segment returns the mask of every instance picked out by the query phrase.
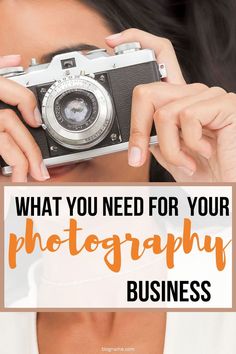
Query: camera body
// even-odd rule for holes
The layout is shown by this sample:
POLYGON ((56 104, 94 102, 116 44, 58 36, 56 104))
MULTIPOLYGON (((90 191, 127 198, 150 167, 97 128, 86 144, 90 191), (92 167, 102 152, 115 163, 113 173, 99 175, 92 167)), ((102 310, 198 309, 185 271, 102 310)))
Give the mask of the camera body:
MULTIPOLYGON (((1 69, 0 74, 30 89, 36 97, 42 114, 43 124, 38 128, 32 128, 24 122, 39 146, 45 163, 48 167, 59 166, 89 159, 103 155, 126 150, 128 146, 130 127, 132 93, 135 86, 162 80, 166 73, 164 64, 157 65, 154 51, 150 49, 141 49, 139 42, 123 44, 115 48, 115 55, 109 55, 105 49, 98 49, 86 53, 78 52, 71 52, 55 56, 50 63, 38 65, 33 58, 30 68, 25 71, 22 67, 1 69)), ((2 158, 0 163, 3 175, 11 175, 11 169, 2 158)), ((18 109, 0 102, 0 109, 12 108, 23 121, 18 109)), ((157 141, 153 130, 150 143, 157 141)))

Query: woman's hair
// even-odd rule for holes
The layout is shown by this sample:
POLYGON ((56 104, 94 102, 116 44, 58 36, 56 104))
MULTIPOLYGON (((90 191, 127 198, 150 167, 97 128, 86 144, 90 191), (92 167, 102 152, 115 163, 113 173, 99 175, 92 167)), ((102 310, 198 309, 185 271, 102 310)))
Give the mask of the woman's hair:
MULTIPOLYGON (((87 5, 94 9, 103 16, 106 22, 113 32, 119 32, 125 29, 132 28, 137 28, 148 32, 158 36, 168 38, 172 43, 174 47, 185 78, 188 83, 197 82, 205 83, 210 86, 220 86, 229 91, 236 92, 236 23, 235 19, 236 15, 236 0, 98 0, 81 0, 87 5)), ((160 180, 168 177, 159 172, 160 180)), ((152 178, 153 167, 151 170, 151 180, 152 178)))

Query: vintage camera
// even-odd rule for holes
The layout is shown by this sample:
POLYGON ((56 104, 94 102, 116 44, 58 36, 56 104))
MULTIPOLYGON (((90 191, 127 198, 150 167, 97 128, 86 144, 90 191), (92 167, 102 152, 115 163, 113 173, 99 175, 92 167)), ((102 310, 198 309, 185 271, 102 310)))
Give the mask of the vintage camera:
MULTIPOLYGON (((127 149, 129 137, 132 93, 135 86, 142 84, 158 81, 167 76, 164 64, 157 64, 154 51, 149 49, 141 49, 139 42, 122 44, 115 48, 115 55, 109 55, 105 49, 98 49, 86 53, 86 55, 81 52, 71 52, 55 56, 49 64, 38 65, 34 58, 30 67, 25 71, 22 67, 1 69, 0 75, 7 77, 30 89, 36 96, 43 121, 42 128, 32 128, 25 124, 40 147, 45 164, 49 167, 68 164, 127 149)), ((11 175, 11 168, 1 159, 0 164, 4 175, 11 175)), ((10 107, 0 101, 0 109, 9 108, 14 109, 21 119, 19 111, 14 107, 10 107)), ((156 141, 154 132, 152 132, 151 143, 156 141)))

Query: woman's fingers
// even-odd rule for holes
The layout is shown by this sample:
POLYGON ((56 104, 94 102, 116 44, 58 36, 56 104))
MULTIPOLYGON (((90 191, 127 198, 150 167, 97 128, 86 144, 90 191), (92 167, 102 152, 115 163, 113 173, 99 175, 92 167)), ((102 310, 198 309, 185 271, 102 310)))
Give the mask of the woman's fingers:
POLYGON ((131 123, 129 144, 128 159, 129 165, 133 167, 138 167, 144 164, 146 160, 147 156, 151 130, 153 123, 153 115, 155 111, 155 107, 150 97, 153 92, 153 89, 151 85, 143 85, 135 87, 133 94, 132 106, 131 117, 131 123))
MULTIPOLYGON (((33 127, 39 127, 42 123, 41 116, 38 108, 37 107, 37 102, 35 97, 33 93, 28 89, 17 83, 3 77, 0 77, 0 100, 6 104, 13 106, 17 106, 18 109, 22 115, 23 119, 30 125, 33 127)), ((1 110, 1 103, 0 108, 1 110)))
MULTIPOLYGON (((235 153, 236 147, 236 94, 224 94, 220 96, 212 98, 206 101, 198 102, 187 108, 184 119, 182 119, 181 128, 188 145, 189 143, 186 138, 189 133, 189 131, 198 128, 199 132, 204 127, 214 133, 215 138, 213 141, 215 147, 214 150, 215 154, 220 162, 221 174, 223 171, 224 176, 220 176, 225 180, 232 180, 231 178, 235 179, 235 175, 236 157, 235 153)), ((195 139, 195 135, 193 135, 193 139, 195 139)))
MULTIPOLYGON (((33 178, 39 181, 44 181, 49 178, 50 178, 46 167, 43 162, 41 153, 39 148, 29 131, 24 125, 12 109, 5 109, 6 105, 13 106, 17 106, 24 120, 33 127, 38 127, 42 124, 41 115, 37 107, 37 102, 35 96, 31 91, 17 83, 6 78, 0 76, 0 154, 7 164, 13 168, 12 181, 15 182, 26 182, 28 171, 33 178)), ((0 56, 0 68, 16 66, 20 64, 21 59, 20 55, 0 56)))
MULTIPOLYGON (((9 109, 10 110, 0 110, 0 132, 6 136, 11 136, 11 142, 10 142, 8 138, 8 146, 14 141, 17 146, 21 151, 24 156, 27 160, 28 165, 27 169, 33 178, 39 181, 43 181, 49 178, 47 170, 43 162, 40 150, 38 146, 29 131, 19 119, 13 111, 9 109)), ((5 157, 2 153, 3 158, 10 166, 15 167, 5 159, 6 156, 8 160, 8 156, 5 152, 5 157)), ((0 140, 0 145, 3 145, 5 142, 0 140)), ((15 170, 19 171, 18 165, 16 165, 15 170)), ((25 170, 26 163, 24 164, 23 172, 25 170)), ((19 172, 16 173, 19 175, 19 172)), ((22 157, 21 160, 22 163, 22 157)))
POLYGON ((175 51, 171 43, 168 39, 162 38, 137 29, 132 28, 124 31, 120 33, 107 37, 106 40, 107 44, 113 48, 114 47, 123 43, 132 42, 140 42, 142 47, 142 48, 153 49, 156 55, 158 63, 164 63, 167 69, 167 77, 166 81, 170 83, 179 84, 184 84, 185 82, 176 56, 175 51))
MULTIPOLYGON (((4 104, 8 104, 12 106, 17 106, 23 117, 26 122, 33 127, 37 127, 41 125, 42 121, 40 113, 37 107, 37 102, 35 97, 33 93, 29 90, 19 84, 4 77, 0 77, 0 101, 4 102, 4 104)), ((10 55, 8 56, 0 56, 0 68, 9 67, 13 67, 19 65, 21 61, 21 55, 10 55)), ((0 108, 1 110, 1 103, 0 108)))
POLYGON ((0 154, 7 164, 11 166, 13 171, 12 176, 12 182, 27 182, 28 167, 28 163, 26 158, 24 154, 20 149, 13 139, 8 133, 4 132, 0 132, 0 154))
POLYGON ((11 67, 18 66, 20 64, 21 60, 21 56, 19 55, 10 55, 6 56, 0 56, 0 69, 6 67, 11 67))
POLYGON ((164 169, 168 171, 172 176, 176 177, 176 173, 183 173, 186 175, 184 176, 189 175, 189 177, 191 177, 188 170, 182 169, 180 168, 178 171, 177 167, 167 162, 162 153, 160 149, 160 147, 157 143, 157 145, 151 145, 149 149, 152 154, 154 157, 164 169))
POLYGON ((153 83, 144 85, 140 85, 135 88, 133 92, 130 135, 129 146, 129 164, 134 167, 141 166, 146 160, 148 153, 148 149, 151 129, 153 122, 154 113, 160 109, 160 107, 164 106, 171 102, 175 101, 184 97, 184 99, 198 93, 204 92, 207 88, 206 86, 201 84, 183 85, 179 86, 160 82, 158 83, 153 83))
MULTIPOLYGON (((194 173, 196 169, 196 164, 192 157, 181 150, 180 143, 181 136, 185 145, 191 150, 198 153, 203 157, 209 159, 212 152, 212 148, 208 138, 204 137, 202 128, 210 122, 204 122, 200 113, 199 115, 198 107, 202 107, 203 104, 209 104, 209 100, 214 99, 219 100, 219 98, 226 95, 226 93, 223 89, 217 88, 211 88, 199 94, 183 98, 164 106, 159 110, 155 114, 154 120, 158 134, 158 139, 161 151, 167 162, 176 166, 182 167, 189 171, 190 175, 194 173), (193 108, 197 111, 193 112, 193 108)), ((208 116, 208 110, 206 106, 207 118, 208 116)))
POLYGON ((199 121, 203 127, 206 127, 212 130, 217 130, 218 132, 225 127, 236 123, 236 94, 232 93, 228 93, 224 92, 222 94, 200 102, 197 102, 186 109, 186 116, 190 119, 195 119, 199 121))
MULTIPOLYGON (((29 90, 19 84, 4 77, 0 77, 0 101, 4 102, 4 104, 8 104, 12 106, 17 106, 23 117, 26 122, 33 127, 37 127, 41 125, 42 121, 40 113, 37 107, 37 102, 35 97, 33 93, 29 90)), ((19 65, 21 61, 21 55, 10 55, 8 56, 0 56, 0 69, 6 67, 13 67, 19 65)), ((1 110, 1 103, 0 108, 1 110)))
POLYGON ((158 114, 158 118, 155 117, 156 128, 158 136, 158 140, 161 152, 168 163, 173 164, 177 166, 182 169, 186 169, 187 175, 193 175, 196 169, 196 164, 192 157, 186 154, 181 148, 180 132, 177 120, 162 109, 158 114))
MULTIPOLYGON (((150 151, 158 162, 174 177, 177 182, 185 181, 186 182, 191 182, 192 180, 192 174, 189 173, 189 170, 184 167, 178 167, 166 161, 160 149, 159 145, 155 145, 150 146, 150 151)), ((204 181, 209 182, 209 177, 206 178, 204 174, 200 172, 199 174, 201 177, 201 181, 204 182, 204 181)))

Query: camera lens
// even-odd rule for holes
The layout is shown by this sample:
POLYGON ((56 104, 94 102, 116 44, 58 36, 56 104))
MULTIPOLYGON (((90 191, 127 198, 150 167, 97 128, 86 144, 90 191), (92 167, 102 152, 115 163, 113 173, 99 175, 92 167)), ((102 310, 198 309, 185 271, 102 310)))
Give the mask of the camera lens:
POLYGON ((90 108, 86 101, 85 100, 81 98, 77 98, 67 103, 65 108, 64 109, 64 113, 67 120, 72 123, 81 123, 84 121, 86 121, 86 119, 90 114, 89 113, 90 108))
POLYGON ((90 92, 82 90, 73 90, 65 93, 61 95, 55 100, 54 107, 55 115, 57 120, 61 126, 68 130, 77 131, 81 131, 86 129, 92 125, 97 118, 98 110, 98 104, 96 99, 94 95, 90 92))
POLYGON ((42 116, 44 124, 50 137, 63 147, 75 150, 82 150, 89 149, 97 145, 105 139, 111 130, 115 115, 112 99, 108 90, 96 80, 90 77, 80 75, 79 77, 64 77, 60 80, 56 81, 48 90, 45 94, 42 104, 42 116))

